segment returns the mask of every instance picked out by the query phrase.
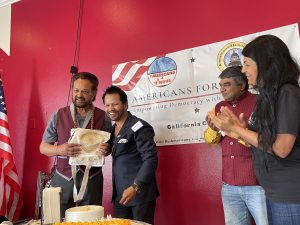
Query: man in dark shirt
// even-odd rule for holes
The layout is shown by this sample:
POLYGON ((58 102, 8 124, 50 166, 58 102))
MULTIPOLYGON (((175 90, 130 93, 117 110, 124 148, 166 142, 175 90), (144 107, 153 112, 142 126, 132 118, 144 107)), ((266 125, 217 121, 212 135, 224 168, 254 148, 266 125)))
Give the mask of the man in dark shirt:
POLYGON ((114 123, 110 143, 112 150, 111 154, 113 159, 113 189, 114 217, 132 219, 154 224, 154 214, 156 203, 156 199, 159 194, 156 182, 155 173, 158 164, 157 149, 154 139, 154 130, 147 122, 134 116, 128 110, 128 103, 126 93, 118 87, 112 86, 107 88, 102 97, 104 104, 106 113, 114 123))

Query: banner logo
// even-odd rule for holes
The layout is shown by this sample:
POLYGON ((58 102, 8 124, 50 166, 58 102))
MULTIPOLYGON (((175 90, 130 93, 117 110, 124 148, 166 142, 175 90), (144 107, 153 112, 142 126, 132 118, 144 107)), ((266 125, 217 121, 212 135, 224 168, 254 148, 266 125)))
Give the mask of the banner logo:
POLYGON ((218 68, 222 71, 228 67, 233 66, 242 66, 242 49, 245 47, 246 43, 242 42, 231 42, 227 44, 219 51, 217 58, 217 62, 218 68))
POLYGON ((177 72, 177 66, 174 60, 168 57, 161 57, 154 60, 149 67, 148 72, 147 70, 148 78, 151 84, 157 87, 163 87, 168 85, 172 83, 175 79, 177 72))

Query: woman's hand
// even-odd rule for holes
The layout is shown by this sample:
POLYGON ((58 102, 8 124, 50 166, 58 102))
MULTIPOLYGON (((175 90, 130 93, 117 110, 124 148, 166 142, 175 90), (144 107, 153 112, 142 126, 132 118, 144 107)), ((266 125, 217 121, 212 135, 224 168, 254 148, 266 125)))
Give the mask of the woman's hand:
POLYGON ((228 107, 221 107, 220 112, 221 110, 221 115, 223 115, 223 116, 231 119, 234 124, 239 126, 242 127, 246 128, 247 126, 247 122, 246 122, 244 117, 244 113, 241 113, 238 118, 228 107))
POLYGON ((244 114, 242 113, 241 113, 238 118, 228 107, 221 107, 220 111, 221 112, 216 115, 214 115, 210 114, 211 123, 213 123, 215 127, 217 127, 222 132, 231 137, 235 138, 239 138, 239 136, 235 131, 236 126, 245 128, 247 125, 247 124, 244 118, 244 114))

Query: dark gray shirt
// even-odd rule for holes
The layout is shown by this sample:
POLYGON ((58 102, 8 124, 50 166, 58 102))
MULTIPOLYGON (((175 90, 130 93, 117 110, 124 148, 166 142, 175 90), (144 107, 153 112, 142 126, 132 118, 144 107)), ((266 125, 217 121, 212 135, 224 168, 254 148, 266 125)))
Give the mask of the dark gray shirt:
POLYGON ((277 107, 277 134, 291 134, 296 136, 296 140, 290 154, 285 158, 281 158, 275 155, 267 154, 267 160, 262 151, 253 147, 253 157, 255 172, 259 182, 264 189, 266 193, 267 198, 271 199, 272 201, 284 203, 300 203, 300 129, 300 89, 295 86, 286 83, 280 90, 277 107))

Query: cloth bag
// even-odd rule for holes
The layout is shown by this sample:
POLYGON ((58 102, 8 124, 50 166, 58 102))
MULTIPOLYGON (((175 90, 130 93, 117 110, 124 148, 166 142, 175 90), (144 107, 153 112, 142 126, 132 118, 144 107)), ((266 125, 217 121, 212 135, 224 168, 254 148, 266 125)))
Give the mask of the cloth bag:
POLYGON ((108 132, 97 130, 78 128, 72 128, 71 131, 71 136, 68 143, 76 143, 81 145, 81 152, 78 156, 69 158, 69 164, 71 164, 73 181, 74 181, 73 194, 74 202, 78 202, 78 201, 82 200, 84 194, 86 189, 89 176, 89 171, 91 167, 103 167, 105 160, 105 156, 98 151, 100 144, 104 143, 108 141, 110 137, 110 133, 108 132), (77 166, 81 165, 86 166, 80 189, 78 193, 76 186, 76 180, 77 166))

